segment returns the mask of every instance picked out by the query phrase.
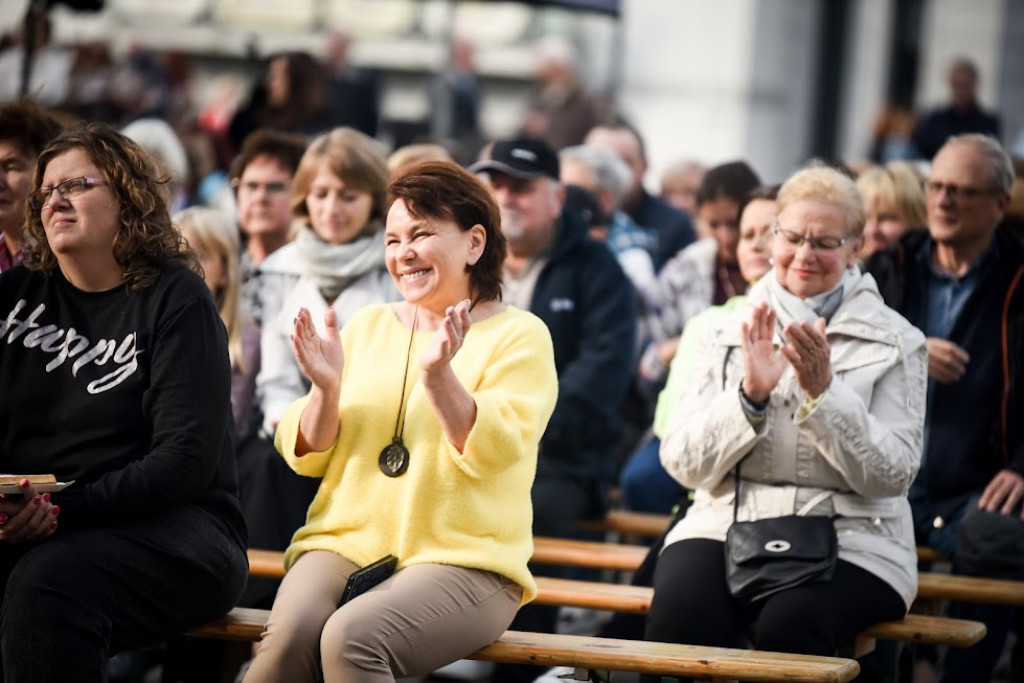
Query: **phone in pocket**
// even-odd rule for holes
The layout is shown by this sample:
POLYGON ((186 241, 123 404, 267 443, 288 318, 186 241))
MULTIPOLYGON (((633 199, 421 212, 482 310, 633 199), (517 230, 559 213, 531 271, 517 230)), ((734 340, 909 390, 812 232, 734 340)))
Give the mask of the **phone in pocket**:
POLYGON ((397 566, 398 558, 392 555, 388 555, 352 573, 348 580, 339 604, 341 605, 364 593, 388 578, 394 573, 397 566))

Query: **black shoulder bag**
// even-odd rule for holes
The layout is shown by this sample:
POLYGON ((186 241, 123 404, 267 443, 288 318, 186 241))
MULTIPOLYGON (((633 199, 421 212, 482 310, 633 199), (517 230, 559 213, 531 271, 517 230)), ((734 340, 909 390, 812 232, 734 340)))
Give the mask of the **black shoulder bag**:
POLYGON ((815 496, 795 515, 742 522, 736 521, 740 494, 740 468, 737 464, 733 522, 727 533, 725 545, 727 580, 731 594, 738 599, 753 601, 763 600, 777 592, 806 583, 831 580, 838 558, 837 536, 833 518, 829 516, 806 516, 809 511, 833 493, 825 491, 815 496))

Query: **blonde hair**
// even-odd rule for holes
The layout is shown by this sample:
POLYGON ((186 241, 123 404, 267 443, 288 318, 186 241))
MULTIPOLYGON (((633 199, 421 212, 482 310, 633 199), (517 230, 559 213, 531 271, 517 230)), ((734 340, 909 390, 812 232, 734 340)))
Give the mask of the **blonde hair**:
POLYGON ((917 228, 926 226, 926 201, 922 187, 923 179, 914 166, 905 162, 891 162, 883 166, 876 166, 867 170, 857 179, 856 184, 863 198, 865 209, 868 210, 880 201, 894 211, 902 222, 911 228, 917 228))
POLYGON ((174 224, 196 252, 209 252, 220 258, 225 267, 226 283, 219 291, 212 292, 221 318, 228 332, 228 345, 231 364, 243 374, 247 374, 249 369, 244 367, 242 355, 242 315, 240 303, 240 281, 239 266, 240 240, 238 228, 229 215, 215 209, 197 206, 186 209, 176 214, 173 219, 174 224))
POLYGON ((376 140, 352 128, 340 127, 319 136, 311 142, 300 161, 293 180, 291 209, 294 217, 304 222, 310 220, 306 199, 315 176, 321 164, 326 162, 332 173, 343 181, 347 187, 370 194, 373 200, 368 226, 385 219, 385 200, 386 188, 390 178, 384 149, 376 140))
POLYGON ((452 157, 444 146, 434 143, 419 143, 402 146, 391 153, 387 160, 388 165, 392 178, 397 176, 398 171, 411 164, 424 161, 453 161, 452 157))
POLYGON ((855 183, 850 177, 820 161, 815 160, 788 178, 779 191, 776 206, 776 215, 782 213, 787 206, 798 201, 818 201, 832 204, 841 210, 846 220, 848 233, 858 237, 862 235, 866 217, 864 203, 855 183))

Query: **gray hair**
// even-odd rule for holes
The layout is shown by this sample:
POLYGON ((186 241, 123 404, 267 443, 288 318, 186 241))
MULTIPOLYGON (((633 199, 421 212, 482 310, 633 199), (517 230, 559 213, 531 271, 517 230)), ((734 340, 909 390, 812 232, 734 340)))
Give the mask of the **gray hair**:
POLYGON ((976 133, 951 136, 942 148, 955 144, 967 144, 973 146, 976 151, 985 158, 991 169, 991 178, 999 189, 1009 193, 1014 183, 1015 176, 1011 159, 998 140, 991 136, 976 133))
POLYGON ((598 191, 610 191, 614 199, 615 209, 619 208, 632 183, 632 172, 628 165, 614 152, 606 148, 594 145, 579 145, 563 149, 559 154, 562 160, 576 160, 587 166, 594 174, 598 191))

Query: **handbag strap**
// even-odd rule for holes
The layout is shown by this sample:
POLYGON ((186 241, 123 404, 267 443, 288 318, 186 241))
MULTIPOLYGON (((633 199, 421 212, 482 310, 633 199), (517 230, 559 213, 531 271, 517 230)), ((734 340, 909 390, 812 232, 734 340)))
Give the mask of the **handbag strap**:
MULTIPOLYGON (((796 515, 801 517, 805 516, 819 504, 829 498, 833 496, 835 492, 830 490, 825 490, 818 493, 800 508, 796 515)), ((735 487, 733 513, 733 522, 737 522, 738 512, 738 504, 740 496, 740 466, 747 456, 745 456, 737 464, 734 472, 735 482, 735 487)))
POLYGON ((815 507, 820 503, 832 496, 834 492, 830 490, 825 490, 820 492, 809 500, 796 514, 801 517, 805 516, 815 507))

